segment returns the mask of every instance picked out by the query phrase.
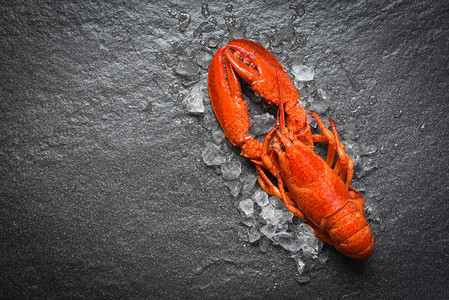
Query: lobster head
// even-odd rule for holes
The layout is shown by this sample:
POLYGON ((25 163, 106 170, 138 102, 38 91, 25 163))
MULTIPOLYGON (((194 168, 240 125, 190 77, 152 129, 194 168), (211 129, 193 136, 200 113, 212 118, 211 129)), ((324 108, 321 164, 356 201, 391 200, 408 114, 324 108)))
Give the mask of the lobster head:
POLYGON ((291 102, 295 104, 298 102, 299 96, 295 86, 283 67, 278 61, 270 52, 260 45, 254 42, 247 40, 240 39, 229 42, 226 46, 224 51, 227 59, 239 76, 243 78, 247 83, 251 85, 254 92, 273 104, 279 105, 280 101, 279 96, 282 92, 283 103, 287 103, 291 102))

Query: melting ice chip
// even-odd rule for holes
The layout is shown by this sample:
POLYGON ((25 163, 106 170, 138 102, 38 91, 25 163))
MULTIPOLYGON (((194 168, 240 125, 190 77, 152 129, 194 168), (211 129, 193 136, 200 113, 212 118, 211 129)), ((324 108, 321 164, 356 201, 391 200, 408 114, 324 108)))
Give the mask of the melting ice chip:
POLYGON ((214 144, 210 142, 207 142, 205 147, 202 153, 202 157, 205 164, 209 166, 217 166, 222 164, 226 162, 226 155, 219 147, 214 144))
POLYGON ((254 211, 254 204, 252 200, 250 199, 245 199, 241 201, 240 200, 239 206, 242 211, 247 215, 251 215, 254 211))
POLYGON ((240 161, 230 161, 229 163, 221 165, 221 169, 222 175, 225 180, 233 180, 238 178, 241 172, 241 165, 240 161))
POLYGON ((200 114, 204 113, 203 94, 203 93, 199 85, 197 85, 192 88, 190 92, 187 96, 183 101, 186 104, 188 112, 194 114, 200 114))
POLYGON ((292 71, 291 71, 295 77, 296 80, 301 81, 310 81, 314 79, 314 74, 315 76, 314 69, 301 64, 294 64, 292 67, 292 71))

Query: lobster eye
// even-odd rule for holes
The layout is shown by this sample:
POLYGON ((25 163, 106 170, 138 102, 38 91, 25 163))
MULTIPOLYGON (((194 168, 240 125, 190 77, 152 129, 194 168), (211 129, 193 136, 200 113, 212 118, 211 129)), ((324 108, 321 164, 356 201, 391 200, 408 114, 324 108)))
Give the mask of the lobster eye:
POLYGON ((281 147, 282 151, 285 151, 286 149, 284 145, 282 143, 281 147))

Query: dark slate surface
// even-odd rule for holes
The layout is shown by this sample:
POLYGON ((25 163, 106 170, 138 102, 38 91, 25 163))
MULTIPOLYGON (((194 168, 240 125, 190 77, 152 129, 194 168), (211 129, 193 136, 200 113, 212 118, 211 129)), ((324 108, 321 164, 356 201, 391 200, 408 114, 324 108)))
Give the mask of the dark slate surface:
MULTIPOLYGON (((233 3, 232 11, 223 0, 211 2, 203 14, 215 18, 209 21, 201 14, 201 2, 167 1, 157 4, 140 1, 110 1, 54 2, 12 1, 0 5, 1 196, 0 215, 0 296, 15 298, 282 298, 376 298, 449 297, 448 174, 449 6, 446 1, 342 1, 304 3, 304 12, 298 2, 277 1, 233 3), (295 281, 296 268, 286 252, 278 247, 271 247, 265 254, 239 237, 242 227, 235 200, 230 194, 219 174, 201 161, 201 152, 216 125, 207 94, 207 69, 201 69, 197 75, 189 59, 212 37, 219 37, 219 48, 234 36, 268 42, 280 61, 289 69, 295 61, 315 68, 315 85, 329 91, 330 103, 326 115, 334 117, 339 128, 354 126, 358 144, 376 144, 378 150, 372 157, 379 167, 353 183, 378 196, 367 198, 367 203, 375 204, 382 218, 381 224, 371 221, 376 238, 375 252, 369 260, 361 262, 349 260, 326 245, 331 258, 307 285, 295 281), (205 91, 206 113, 200 116, 188 115, 181 100, 197 84, 205 91)), ((213 53, 218 49, 203 47, 213 53)))

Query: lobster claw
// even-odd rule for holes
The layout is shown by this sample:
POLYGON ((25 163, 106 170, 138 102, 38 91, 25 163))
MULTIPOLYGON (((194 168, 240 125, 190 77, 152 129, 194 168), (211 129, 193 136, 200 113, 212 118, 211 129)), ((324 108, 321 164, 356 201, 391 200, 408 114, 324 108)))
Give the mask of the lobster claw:
POLYGON ((250 126, 248 109, 246 103, 242 98, 242 93, 240 83, 233 69, 226 58, 224 47, 217 51, 210 65, 208 79, 209 93, 213 109, 222 128, 229 141, 235 146, 239 146, 242 151, 242 155, 250 159, 257 164, 261 163, 260 159, 262 152, 262 143, 254 139, 254 137, 247 134, 250 126))
POLYGON ((286 71, 275 57, 266 49, 257 43, 247 40, 240 39, 231 41, 226 45, 224 51, 226 59, 238 75, 251 85, 254 92, 264 98, 268 103, 280 106, 285 106, 286 122, 287 129, 298 139, 309 145, 312 145, 310 127, 307 122, 306 113, 305 109, 300 105, 301 103, 296 87, 286 71))
POLYGON ((286 71, 274 56, 266 49, 257 43, 247 40, 240 39, 229 42, 226 46, 224 51, 227 59, 234 69, 247 83, 251 85, 253 90, 259 95, 265 99, 271 104, 280 105, 280 95, 282 90, 283 104, 291 103, 295 105, 299 102, 299 96, 295 86, 286 71))

